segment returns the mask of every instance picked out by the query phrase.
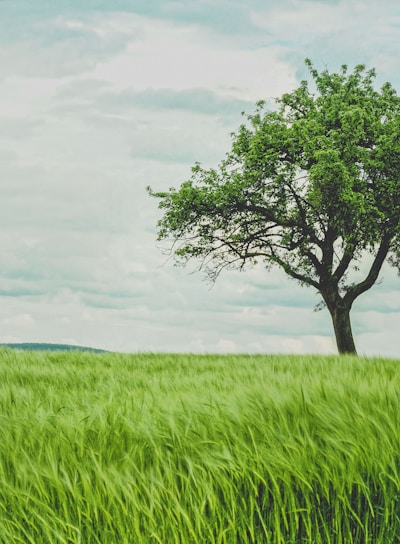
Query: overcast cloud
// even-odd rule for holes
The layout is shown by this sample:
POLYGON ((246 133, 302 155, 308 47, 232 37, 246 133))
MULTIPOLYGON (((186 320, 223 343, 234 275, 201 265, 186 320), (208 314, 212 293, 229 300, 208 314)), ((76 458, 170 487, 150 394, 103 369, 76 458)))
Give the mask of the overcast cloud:
MULTIPOLYGON (((0 342, 40 342, 71 343, 119 351, 264 352, 325 353, 336 352, 328 311, 312 312, 319 300, 315 291, 298 286, 277 269, 268 273, 260 267, 249 271, 223 274, 212 290, 193 269, 176 269, 161 252, 156 241, 157 202, 146 194, 146 185, 162 190, 187 180, 194 161, 214 167, 229 149, 230 135, 242 122, 241 111, 252 112, 257 99, 270 101, 293 88, 306 76, 304 57, 312 58, 317 68, 339 69, 342 64, 364 64, 377 69, 379 83, 389 80, 400 90, 400 58, 397 51, 400 34, 400 5, 395 1, 343 1, 183 0, 0 0, 0 342)), ((400 325, 399 278, 386 266, 379 284, 358 300, 353 309, 353 327, 360 354, 399 356, 397 336, 400 325)))

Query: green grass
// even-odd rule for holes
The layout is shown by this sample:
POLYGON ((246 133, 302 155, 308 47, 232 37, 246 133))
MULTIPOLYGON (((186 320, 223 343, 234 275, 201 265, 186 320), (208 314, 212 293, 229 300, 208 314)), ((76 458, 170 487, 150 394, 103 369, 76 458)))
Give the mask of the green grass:
POLYGON ((400 542, 400 361, 344 357, 135 355, 0 351, 0 544, 112 544, 228 544, 261 543, 282 544, 383 544, 400 542))

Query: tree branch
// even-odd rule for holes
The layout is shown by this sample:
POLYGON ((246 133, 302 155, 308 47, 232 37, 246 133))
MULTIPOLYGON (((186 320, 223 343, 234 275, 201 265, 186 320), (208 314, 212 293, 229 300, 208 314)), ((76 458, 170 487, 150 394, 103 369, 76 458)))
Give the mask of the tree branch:
POLYGON ((312 286, 318 290, 321 288, 318 282, 307 276, 299 273, 291 267, 288 263, 284 261, 279 257, 276 254, 271 246, 270 250, 273 258, 272 260, 282 268, 288 275, 297 280, 308 285, 312 286))
POLYGON ((296 203, 302 222, 301 226, 310 238, 311 241, 320 247, 321 247, 321 240, 316 236, 315 231, 308 225, 307 218, 305 210, 301 202, 303 200, 309 208, 309 204, 305 200, 305 199, 298 194, 292 186, 292 184, 288 181, 287 185, 296 203))
POLYGON ((264 218, 268 221, 275 223, 275 226, 288 227, 290 228, 298 226, 296 222, 285 219, 282 217, 278 217, 273 213, 271 209, 264 208, 263 206, 254 205, 254 204, 240 202, 237 205, 237 211, 246 211, 260 214, 264 218))
POLYGON ((350 307, 356 298, 363 293, 368 290, 373 286, 377 279, 382 266, 389 251, 392 238, 387 232, 384 236, 378 250, 367 277, 360 283, 348 288, 347 292, 343 299, 350 307))
POLYGON ((311 251, 306 251, 305 254, 313 265, 316 272, 320 277, 324 274, 325 270, 325 269, 324 265, 320 262, 316 255, 311 251))
POLYGON ((353 258, 354 254, 354 249, 350 250, 352 251, 347 251, 347 247, 345 251, 345 252, 334 273, 333 272, 333 276, 337 282, 339 282, 341 278, 342 278, 349 266, 353 258))

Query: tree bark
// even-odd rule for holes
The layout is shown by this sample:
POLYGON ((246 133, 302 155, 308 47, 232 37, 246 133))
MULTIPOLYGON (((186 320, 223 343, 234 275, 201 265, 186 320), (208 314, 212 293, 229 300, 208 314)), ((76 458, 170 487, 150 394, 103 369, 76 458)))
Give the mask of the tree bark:
POLYGON ((327 282, 323 287, 319 289, 329 311, 332 319, 335 335, 337 347, 339 354, 352 354, 357 355, 357 353, 353 337, 350 316, 350 312, 352 305, 352 299, 349 300, 339 294, 338 289, 336 284, 327 282))
POLYGON ((339 354, 352 354, 357 355, 356 349, 353 337, 350 316, 350 308, 348 305, 341 303, 336 303, 330 310, 339 354))

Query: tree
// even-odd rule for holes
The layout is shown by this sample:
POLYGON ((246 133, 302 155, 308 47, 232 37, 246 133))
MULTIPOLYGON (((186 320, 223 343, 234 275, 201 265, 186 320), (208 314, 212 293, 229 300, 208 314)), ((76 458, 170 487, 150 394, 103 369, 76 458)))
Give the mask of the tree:
POLYGON ((263 100, 258 103, 254 114, 248 115, 236 134, 232 134, 232 148, 216 169, 203 169, 198 162, 192 169, 192 177, 177 189, 172 188, 167 192, 155 192, 148 187, 150 195, 160 198, 159 207, 164 213, 158 224, 158 239, 172 239, 174 243, 171 249, 178 263, 184 264, 191 258, 200 259, 200 269, 204 269, 213 282, 225 268, 243 268, 262 260, 267 269, 276 265, 292 278, 317 290, 331 315, 339 353, 356 353, 350 321, 350 310, 355 300, 374 285, 385 260, 400 269, 400 100, 391 84, 385 83, 379 91, 374 86, 376 75, 374 70, 367 71, 364 65, 358 65, 351 74, 344 64, 338 73, 318 72, 310 60, 306 59, 312 82, 302 81, 298 88, 276 100, 276 108, 268 111, 263 100), (351 274, 365 259, 369 255, 369 269, 361 282, 351 282, 351 274))

